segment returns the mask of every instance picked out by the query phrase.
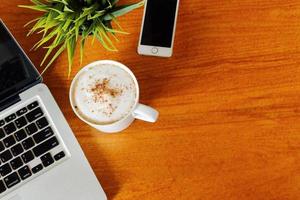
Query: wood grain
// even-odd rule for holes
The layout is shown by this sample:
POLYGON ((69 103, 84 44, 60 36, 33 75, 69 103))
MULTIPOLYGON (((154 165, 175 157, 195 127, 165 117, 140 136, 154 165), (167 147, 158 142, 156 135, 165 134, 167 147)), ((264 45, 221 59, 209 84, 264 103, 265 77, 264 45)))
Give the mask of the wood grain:
MULTIPOLYGON (((105 135, 84 124, 73 113, 68 102, 68 92, 71 80, 67 80, 67 57, 64 53, 45 75, 45 82, 49 86, 77 137, 108 197, 115 200, 148 199, 168 200, 187 199, 204 200, 227 199, 233 200, 248 199, 260 200, 264 199, 281 200, 300 199, 300 54, 300 2, 296 0, 230 0, 226 1, 210 0, 181 0, 176 39, 173 58, 167 59, 139 56, 136 52, 142 15, 142 9, 137 10, 122 18, 120 24, 132 34, 120 37, 121 42, 117 44, 120 52, 114 53, 104 51, 98 44, 88 45, 85 52, 83 65, 79 65, 79 56, 76 56, 72 77, 83 66, 95 60, 110 59, 121 61, 132 69, 139 81, 141 89, 141 102, 157 108, 160 112, 160 118, 156 125, 138 121, 121 134, 105 135)), ((37 67, 45 53, 42 49, 34 52, 29 51, 39 36, 26 37, 27 28, 22 27, 26 22, 40 14, 35 12, 18 8, 17 4, 23 4, 28 1, 12 0, 0 2, 0 16, 8 25, 37 67)))

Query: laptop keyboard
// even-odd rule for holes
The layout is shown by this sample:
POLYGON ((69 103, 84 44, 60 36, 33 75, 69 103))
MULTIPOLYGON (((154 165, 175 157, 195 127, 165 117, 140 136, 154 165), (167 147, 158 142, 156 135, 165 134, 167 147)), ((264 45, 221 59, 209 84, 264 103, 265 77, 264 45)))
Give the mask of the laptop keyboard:
POLYGON ((66 156, 65 151, 61 146, 60 143, 49 122, 46 115, 39 105, 38 101, 34 101, 16 112, 0 120, 0 195, 9 189, 19 186, 24 181, 36 174, 42 173, 50 166, 59 161, 66 156))

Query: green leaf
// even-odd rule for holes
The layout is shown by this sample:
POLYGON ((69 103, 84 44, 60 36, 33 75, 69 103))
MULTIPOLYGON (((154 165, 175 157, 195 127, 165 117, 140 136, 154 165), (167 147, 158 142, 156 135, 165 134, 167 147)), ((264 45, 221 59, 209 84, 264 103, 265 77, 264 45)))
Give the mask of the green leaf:
POLYGON ((103 39, 101 34, 97 35, 99 34, 95 34, 95 37, 97 37, 97 39, 102 45, 105 49, 110 50, 110 49, 103 39))
POLYGON ((72 20, 72 19, 67 19, 64 24, 62 28, 63 31, 67 32, 67 29, 68 31, 70 24, 71 26, 72 20))
POLYGON ((30 0, 31 2, 37 5, 46 5, 38 0, 30 0))
POLYGON ((46 60, 50 55, 53 50, 57 47, 65 42, 65 36, 63 35, 57 35, 57 36, 54 42, 48 47, 47 46, 48 50, 42 61, 40 65, 42 66, 46 60))
POLYGON ((55 35, 60 34, 61 29, 59 28, 57 28, 53 30, 45 37, 44 37, 33 46, 33 50, 34 48, 35 50, 41 46, 46 43, 55 36, 55 35))
POLYGON ((34 19, 25 24, 24 27, 26 27, 34 22, 35 22, 41 19, 42 18, 37 18, 35 19, 34 19))
POLYGON ((66 41, 67 43, 68 58, 69 66, 68 77, 70 77, 71 71, 72 68, 74 55, 76 47, 76 41, 74 36, 70 38, 66 41))
POLYGON ((83 60, 84 48, 86 39, 84 38, 82 38, 80 44, 80 64, 82 64, 83 60))
POLYGON ((45 21, 46 23, 46 18, 40 18, 28 33, 27 36, 31 35, 31 34, 39 29, 43 29, 44 27, 45 21))
POLYGON ((102 26, 104 27, 105 31, 112 33, 116 34, 115 33, 125 34, 129 34, 129 33, 124 31, 110 28, 106 27, 102 22, 102 26))
POLYGON ((88 29, 84 29, 84 31, 83 29, 81 35, 80 50, 80 62, 82 65, 84 50, 85 42, 87 38, 89 35, 89 31, 88 29))
POLYGON ((97 38, 103 45, 107 50, 112 51, 117 51, 116 47, 113 44, 111 40, 108 36, 106 32, 105 32, 103 27, 100 26, 96 28, 98 34, 95 34, 95 35, 97 38))
POLYGON ((128 5, 117 7, 114 9, 114 11, 106 15, 105 14, 104 20, 112 20, 111 14, 112 15, 116 17, 122 16, 123 15, 127 13, 132 11, 133 10, 143 6, 144 5, 144 1, 142 1, 140 2, 128 5))
POLYGON ((73 12, 71 13, 75 12, 66 5, 64 7, 64 12, 73 12))
POLYGON ((58 23, 56 20, 53 20, 54 12, 52 11, 50 11, 47 17, 46 21, 44 25, 44 31, 43 29, 44 35, 43 33, 43 38, 45 37, 49 29, 50 29, 56 26, 58 23))
POLYGON ((93 6, 86 8, 81 9, 84 11, 81 13, 80 12, 80 16, 74 21, 78 21, 86 17, 90 14, 96 11, 97 7, 98 6, 94 5, 93 6))
POLYGON ((117 26, 120 30, 124 30, 123 29, 119 23, 116 17, 112 15, 111 16, 112 21, 117 25, 117 26))
POLYGON ((44 5, 31 5, 33 6, 27 5, 20 5, 17 7, 26 8, 33 10, 44 12, 48 12, 48 11, 50 8, 48 6, 44 5))
POLYGON ((111 4, 110 0, 107 0, 108 5, 109 4, 108 8, 112 8, 112 4, 111 4))
POLYGON ((104 15, 106 12, 107 11, 103 10, 101 11, 97 11, 95 15, 91 16, 93 15, 89 15, 88 17, 88 20, 92 20, 100 17, 104 15))
POLYGON ((66 48, 66 44, 64 44, 64 46, 63 44, 55 54, 47 65, 42 72, 41 75, 45 73, 45 72, 57 58, 65 49, 66 48))
POLYGON ((54 8, 50 7, 49 10, 51 10, 55 12, 60 15, 64 15, 64 13, 57 8, 54 8))
POLYGON ((113 6, 116 5, 119 0, 110 0, 110 1, 113 6))
POLYGON ((69 3, 65 0, 51 0, 54 4, 56 2, 57 3, 61 3, 65 5, 69 5, 69 3))

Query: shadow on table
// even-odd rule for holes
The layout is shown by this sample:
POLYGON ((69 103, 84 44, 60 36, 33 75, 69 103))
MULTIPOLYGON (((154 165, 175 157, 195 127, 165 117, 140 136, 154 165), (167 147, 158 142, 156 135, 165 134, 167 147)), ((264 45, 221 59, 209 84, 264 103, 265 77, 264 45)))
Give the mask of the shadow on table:
MULTIPOLYGON (((99 149, 100 149, 100 145, 99 148, 93 149, 96 150, 92 153, 95 155, 100 159, 97 161, 102 163, 100 165, 96 163, 94 164, 99 168, 93 167, 93 162, 92 160, 91 164, 100 183, 103 189, 106 194, 108 199, 112 200, 116 196, 120 189, 120 183, 116 180, 115 173, 111 170, 112 168, 104 158, 101 153, 99 149), (103 166, 103 168, 102 169, 99 167, 103 166)), ((94 156, 90 156, 88 157, 92 157, 94 156)))

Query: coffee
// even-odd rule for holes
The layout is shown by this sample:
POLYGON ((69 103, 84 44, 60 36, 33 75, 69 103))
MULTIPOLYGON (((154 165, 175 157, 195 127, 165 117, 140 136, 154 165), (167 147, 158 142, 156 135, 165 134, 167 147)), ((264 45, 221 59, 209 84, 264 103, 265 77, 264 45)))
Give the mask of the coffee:
POLYGON ((131 74, 118 66, 111 64, 97 64, 92 66, 78 75, 74 84, 72 95, 74 107, 80 115, 88 121, 98 124, 110 124, 120 120, 129 114, 132 110, 136 103, 138 88, 131 74))

